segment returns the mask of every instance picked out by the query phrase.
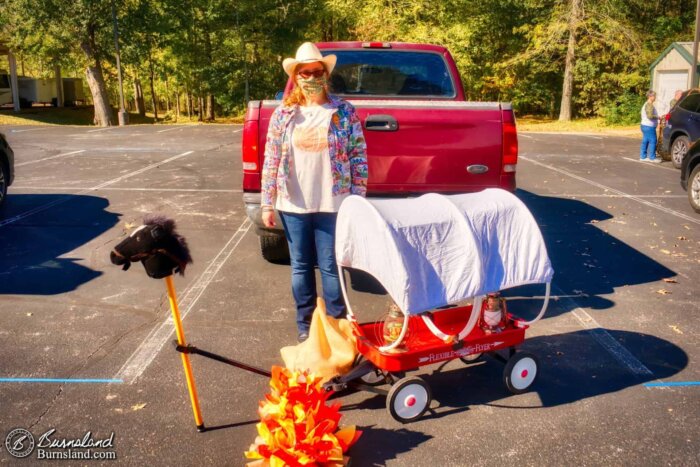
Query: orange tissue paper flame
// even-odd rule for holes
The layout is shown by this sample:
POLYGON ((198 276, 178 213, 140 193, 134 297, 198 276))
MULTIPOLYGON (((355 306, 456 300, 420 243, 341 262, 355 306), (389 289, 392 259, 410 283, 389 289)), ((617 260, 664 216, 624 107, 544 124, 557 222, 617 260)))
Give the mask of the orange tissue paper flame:
POLYGON ((245 453, 245 458, 252 460, 247 467, 308 466, 339 467, 346 465, 347 459, 343 454, 358 440, 362 432, 351 426, 337 429, 341 417, 339 403, 327 405, 327 400, 331 393, 324 390, 322 386, 322 377, 306 371, 290 370, 276 366, 272 368, 270 384, 271 390, 259 404, 259 414, 262 421, 256 425, 258 433, 255 441, 245 453))

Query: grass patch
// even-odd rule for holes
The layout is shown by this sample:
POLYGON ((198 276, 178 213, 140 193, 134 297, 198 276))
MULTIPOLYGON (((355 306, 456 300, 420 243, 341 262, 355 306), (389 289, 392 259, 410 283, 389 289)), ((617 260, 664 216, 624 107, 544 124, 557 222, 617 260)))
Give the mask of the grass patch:
POLYGON ((520 131, 547 132, 564 132, 597 133, 627 136, 637 136, 640 134, 639 125, 608 125, 603 118, 576 119, 568 122, 561 122, 555 119, 538 116, 523 116, 517 118, 517 126, 520 131))
MULTIPOLYGON (((23 109, 19 112, 15 112, 11 109, 0 109, 0 125, 60 125, 93 126, 94 110, 89 106, 83 107, 66 107, 62 108, 48 107, 34 107, 30 109, 23 109)), ((185 115, 181 114, 177 120, 174 113, 159 113, 159 118, 156 123, 153 113, 147 112, 145 116, 141 116, 137 113, 129 113, 129 124, 196 124, 200 123, 195 116, 189 118, 185 115)), ((243 115, 228 117, 218 117, 213 123, 243 123, 243 115)), ((118 122, 116 109, 113 109, 114 122, 118 122)))

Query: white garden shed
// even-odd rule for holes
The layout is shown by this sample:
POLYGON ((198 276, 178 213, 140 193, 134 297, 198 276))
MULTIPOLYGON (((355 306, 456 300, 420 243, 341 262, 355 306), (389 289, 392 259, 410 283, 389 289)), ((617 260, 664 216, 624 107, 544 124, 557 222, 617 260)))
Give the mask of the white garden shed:
POLYGON ((670 102, 673 97, 676 90, 685 90, 694 86, 691 82, 693 59, 693 42, 674 42, 668 46, 650 66, 652 89, 657 93, 657 97, 655 105, 660 114, 663 115, 669 111, 670 102))

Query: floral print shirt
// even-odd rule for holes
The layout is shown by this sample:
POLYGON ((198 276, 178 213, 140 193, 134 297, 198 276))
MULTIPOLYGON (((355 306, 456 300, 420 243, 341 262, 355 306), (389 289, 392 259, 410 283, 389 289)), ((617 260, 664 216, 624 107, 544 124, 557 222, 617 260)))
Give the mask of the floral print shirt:
MULTIPOLYGON (((366 196, 366 191, 368 174, 366 154, 366 146, 361 123, 353 106, 347 102, 331 95, 328 102, 337 109, 331 119, 328 135, 334 196, 348 193, 366 196)), ((288 199, 286 184, 293 164, 289 149, 292 135, 289 129, 291 121, 298 110, 298 105, 290 106, 280 105, 272 114, 267 134, 261 185, 261 206, 274 206, 276 198, 280 194, 288 199)))

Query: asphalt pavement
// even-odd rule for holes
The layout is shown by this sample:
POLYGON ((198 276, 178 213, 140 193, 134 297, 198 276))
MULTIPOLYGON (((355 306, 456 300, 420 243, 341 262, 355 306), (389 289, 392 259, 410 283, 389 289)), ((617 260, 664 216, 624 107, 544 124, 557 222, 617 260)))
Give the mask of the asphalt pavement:
MULTIPOLYGON (((199 347, 264 368, 281 363, 279 348, 295 343, 296 334, 288 265, 266 263, 260 256, 256 233, 245 215, 241 191, 240 125, 162 125, 107 128, 43 126, 0 126, 15 151, 17 172, 0 219, 0 442, 15 428, 28 429, 36 440, 53 428, 52 438, 111 437, 116 460, 73 460, 63 464, 190 465, 245 465, 243 453, 256 438, 257 404, 267 391, 267 379, 195 356, 192 361, 206 426, 216 429, 196 433, 179 356, 171 346, 173 332, 164 282, 147 278, 138 265, 125 272, 109 263, 109 250, 148 213, 161 212, 176 219, 192 250, 194 262, 175 282, 188 340, 199 347)), ((421 368, 416 374, 426 378, 434 394, 431 409, 421 420, 402 426, 385 409, 385 397, 359 392, 342 396, 343 424, 356 424, 364 433, 350 452, 354 466, 563 465, 700 465, 700 356, 699 328, 700 216, 693 212, 671 163, 654 164, 638 162, 639 139, 598 135, 521 133, 517 196, 530 208, 544 235, 555 272, 552 303, 544 319, 530 329, 522 348, 539 356, 540 376, 531 392, 512 396, 503 385, 503 364, 491 358, 468 367, 459 360, 421 368)), ((387 300, 362 277, 353 279, 353 309, 372 315, 380 311, 387 300)), ((530 315, 541 304, 542 286, 511 291, 510 306, 530 315)), ((20 460, 1 447, 0 464, 41 463, 37 450, 20 460)))

